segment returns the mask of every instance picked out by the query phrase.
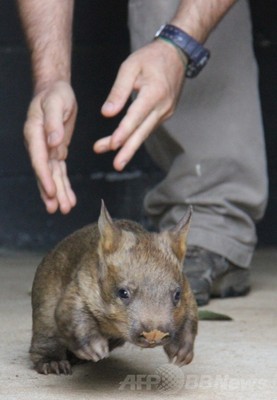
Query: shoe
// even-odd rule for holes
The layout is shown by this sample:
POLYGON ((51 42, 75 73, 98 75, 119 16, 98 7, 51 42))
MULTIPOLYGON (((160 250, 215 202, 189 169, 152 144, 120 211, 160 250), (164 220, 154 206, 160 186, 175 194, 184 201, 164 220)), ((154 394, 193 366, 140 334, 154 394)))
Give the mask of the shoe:
POLYGON ((250 273, 249 269, 236 266, 222 256, 202 248, 195 246, 189 246, 187 250, 183 271, 188 279, 192 290, 195 296, 198 306, 202 306, 208 303, 211 297, 219 297, 223 298, 228 297, 232 297, 246 295, 250 289, 250 273))

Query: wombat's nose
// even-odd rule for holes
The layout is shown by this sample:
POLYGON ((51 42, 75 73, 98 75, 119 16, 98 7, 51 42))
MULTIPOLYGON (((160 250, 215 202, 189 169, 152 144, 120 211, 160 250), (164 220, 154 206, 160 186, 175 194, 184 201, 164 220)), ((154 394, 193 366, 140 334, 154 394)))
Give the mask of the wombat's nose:
POLYGON ((148 331, 144 331, 139 334, 138 339, 139 344, 146 347, 153 347, 159 345, 163 345, 168 342, 170 338, 170 334, 167 332, 163 332, 159 330, 155 329, 156 330, 148 331))

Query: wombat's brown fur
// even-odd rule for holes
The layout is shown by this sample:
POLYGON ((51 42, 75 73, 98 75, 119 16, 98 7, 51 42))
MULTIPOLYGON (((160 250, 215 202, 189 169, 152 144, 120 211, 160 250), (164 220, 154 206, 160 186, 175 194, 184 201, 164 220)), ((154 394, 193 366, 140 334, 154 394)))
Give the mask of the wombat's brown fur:
POLYGON ((191 211, 173 229, 158 233, 149 233, 136 223, 124 219, 113 222, 103 203, 98 223, 84 227, 63 240, 54 250, 43 259, 37 270, 32 289, 33 333, 30 352, 36 370, 41 373, 71 373, 71 366, 67 356, 69 351, 81 359, 97 361, 108 356, 111 350, 127 341, 143 347, 151 347, 162 345, 170 360, 180 366, 192 361, 194 340, 197 332, 197 308, 186 278, 182 273, 191 211))

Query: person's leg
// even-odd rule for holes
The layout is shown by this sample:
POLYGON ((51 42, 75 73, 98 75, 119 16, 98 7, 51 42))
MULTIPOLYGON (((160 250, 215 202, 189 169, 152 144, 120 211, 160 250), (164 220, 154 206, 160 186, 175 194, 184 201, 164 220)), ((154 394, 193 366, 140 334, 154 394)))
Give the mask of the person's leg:
MULTIPOLYGON (((178 107, 173 117, 165 123, 161 130, 151 136, 147 143, 148 151, 153 158, 167 173, 166 178, 147 194, 145 201, 146 210, 157 222, 161 229, 175 224, 181 217, 190 203, 194 206, 194 212, 190 234, 188 239, 189 245, 208 250, 222 256, 237 266, 249 267, 256 242, 255 221, 262 217, 265 207, 267 195, 267 181, 264 143, 258 92, 256 63, 253 55, 250 18, 246 1, 240 1, 231 10, 211 35, 205 46, 211 50, 211 58, 207 66, 196 79, 186 80, 185 88, 178 107)), ((175 1, 158 0, 149 2, 136 0, 131 0, 129 7, 129 23, 133 50, 151 40, 159 25, 170 20, 179 2, 175 1)), ((222 269, 228 269, 228 262, 222 269)), ((206 280, 210 286, 210 276, 206 280)))

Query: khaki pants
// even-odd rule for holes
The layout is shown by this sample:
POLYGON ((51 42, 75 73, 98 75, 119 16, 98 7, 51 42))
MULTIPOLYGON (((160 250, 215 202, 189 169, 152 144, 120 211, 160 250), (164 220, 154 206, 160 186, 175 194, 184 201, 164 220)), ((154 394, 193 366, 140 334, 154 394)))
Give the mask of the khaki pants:
MULTIPOLYGON (((256 242, 255 221, 261 218, 264 212, 267 198, 267 180, 264 142, 258 91, 257 90, 257 70, 252 48, 251 26, 247 1, 240 0, 230 11, 211 34, 205 46, 211 50, 211 58, 208 64, 197 78, 186 81, 183 93, 174 116, 164 124, 158 132, 152 134, 146 145, 151 156, 166 173, 165 179, 149 192, 145 199, 145 206, 147 211, 161 228, 172 226, 181 218, 189 204, 193 204, 194 212, 188 241, 190 245, 197 245, 223 255, 238 266, 249 267, 256 242)), ((161 24, 169 22, 179 4, 179 0, 129 0, 129 25, 133 51, 152 40, 155 32, 161 24)))

